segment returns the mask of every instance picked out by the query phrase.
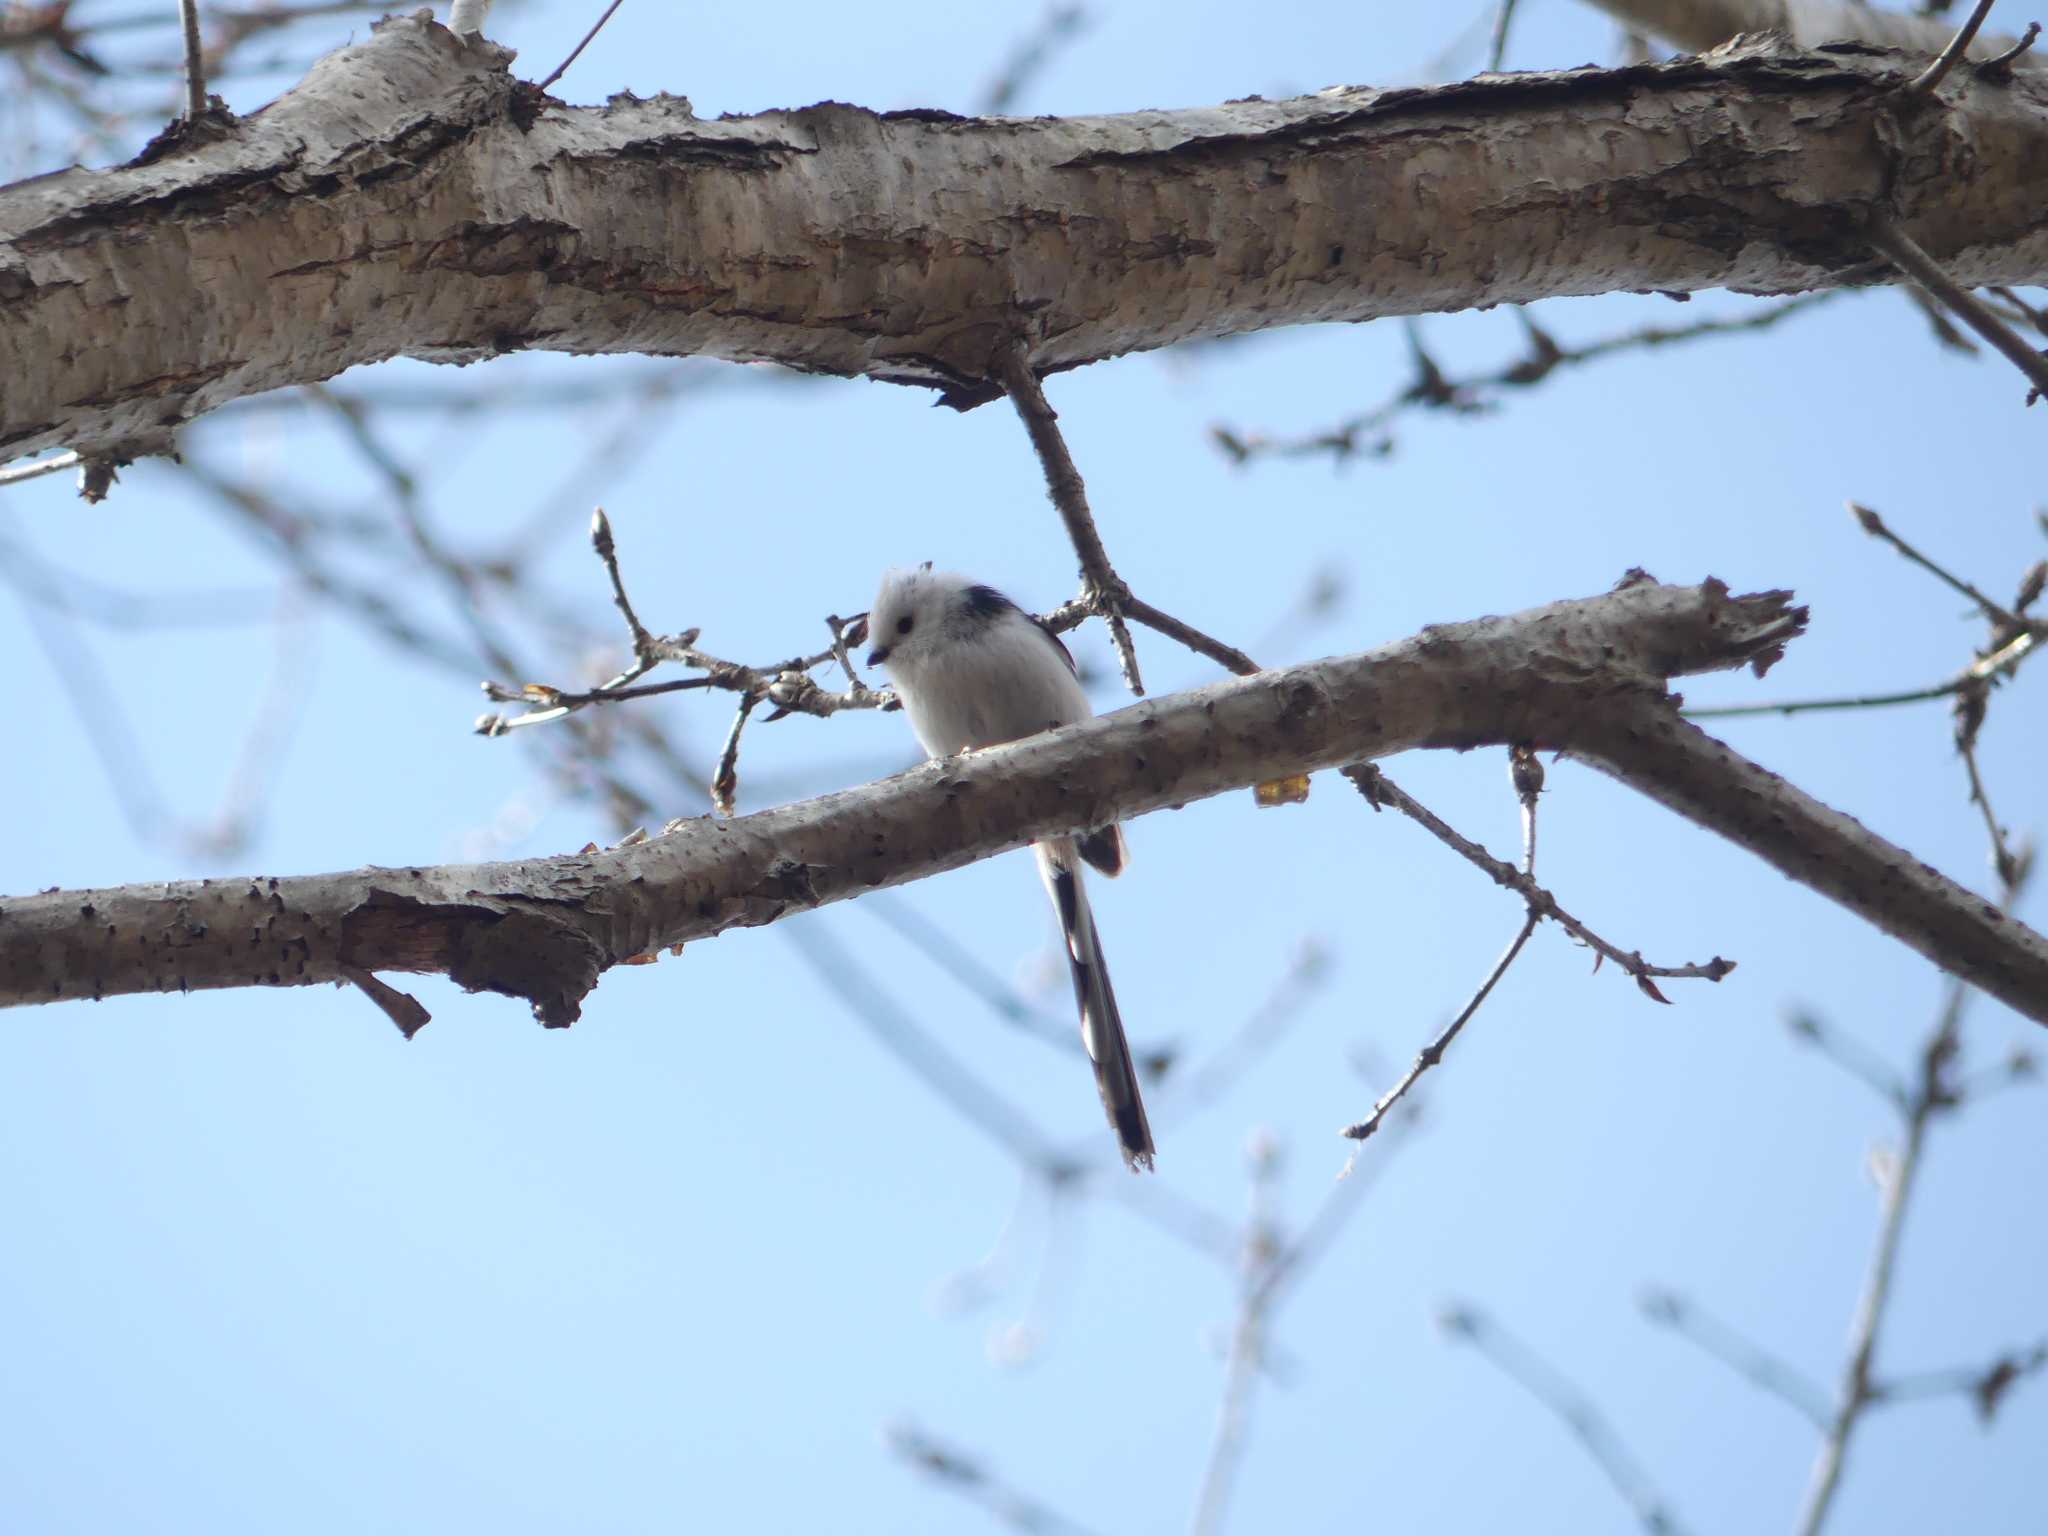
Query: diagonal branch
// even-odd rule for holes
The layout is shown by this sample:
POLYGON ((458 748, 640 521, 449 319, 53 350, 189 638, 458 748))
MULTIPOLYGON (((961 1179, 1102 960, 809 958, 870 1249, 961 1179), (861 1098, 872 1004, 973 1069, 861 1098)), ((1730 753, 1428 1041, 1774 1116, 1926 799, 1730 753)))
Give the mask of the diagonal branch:
POLYGON ((1493 1365, 1540 1402, 1565 1426, 1611 1483, 1644 1530, 1654 1536, 1681 1536, 1684 1528, 1612 1424, 1582 1390, 1488 1316, 1469 1304, 1453 1304, 1443 1311, 1438 1322, 1446 1336, 1474 1347, 1493 1365))
POLYGON ((1104 618, 1110 629, 1125 681, 1134 695, 1144 694, 1135 651, 1122 613, 1131 593, 1112 566, 1088 505, 1085 485, 1058 426, 1058 420, 1031 365, 1027 349, 1020 343, 1005 356, 1000 380, 1029 435, 1044 471, 1049 496, 1060 514, 1080 562, 1083 601, 1104 618))
POLYGON ((529 999, 544 1023, 568 1024, 605 968, 635 956, 946 871, 997 852, 1259 783, 1419 747, 1458 748, 1519 743, 1570 751, 1735 841, 2036 1020, 2048 1024, 2048 941, 1897 848, 1676 718, 1663 683, 1668 676, 1771 663, 1806 620, 1784 592, 1733 596, 1717 581, 1691 589, 1636 582, 1602 596, 1430 630, 1395 645, 1213 684, 984 752, 930 762, 881 782, 732 820, 686 820, 637 845, 545 859, 46 893, 0 902, 0 1004, 214 987, 315 984, 341 978, 341 967, 445 973, 464 986, 529 999))

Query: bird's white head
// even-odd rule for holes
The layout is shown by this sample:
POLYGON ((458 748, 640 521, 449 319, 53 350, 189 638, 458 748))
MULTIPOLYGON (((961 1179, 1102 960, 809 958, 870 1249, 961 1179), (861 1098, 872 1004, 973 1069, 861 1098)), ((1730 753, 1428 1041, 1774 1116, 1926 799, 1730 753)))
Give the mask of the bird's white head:
POLYGON ((949 632, 957 639, 965 621, 978 625, 986 620, 977 615, 973 593, 989 590, 956 573, 933 570, 929 563, 912 569, 891 571, 885 574, 868 616, 869 665, 884 665, 900 677, 947 644, 949 632))

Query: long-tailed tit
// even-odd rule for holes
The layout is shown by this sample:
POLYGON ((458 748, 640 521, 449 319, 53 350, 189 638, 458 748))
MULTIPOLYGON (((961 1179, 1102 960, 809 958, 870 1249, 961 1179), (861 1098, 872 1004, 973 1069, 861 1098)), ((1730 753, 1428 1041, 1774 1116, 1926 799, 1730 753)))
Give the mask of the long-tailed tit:
MULTIPOLYGON (((886 666, 920 742, 934 759, 1006 742, 1089 718, 1093 712, 1065 646, 1053 632, 992 587, 927 567, 886 575, 868 617, 869 664, 886 666)), ((1082 879, 1083 860, 1110 877, 1120 873, 1128 857, 1121 830, 1116 825, 1037 843, 1037 864, 1063 931, 1086 1046, 1109 1121, 1130 1168, 1151 1168, 1155 1152, 1132 1059, 1082 879)))

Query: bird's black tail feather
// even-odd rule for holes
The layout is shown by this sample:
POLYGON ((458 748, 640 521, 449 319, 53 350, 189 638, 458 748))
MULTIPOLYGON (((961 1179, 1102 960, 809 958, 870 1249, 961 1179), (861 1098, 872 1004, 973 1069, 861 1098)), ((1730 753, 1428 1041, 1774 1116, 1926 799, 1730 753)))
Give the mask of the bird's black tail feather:
POLYGON ((1073 842, 1063 839, 1037 847, 1040 871, 1058 912, 1070 964, 1084 1042, 1094 1070, 1105 1111, 1126 1162, 1133 1171, 1152 1169, 1155 1151, 1132 1058, 1082 880, 1073 842))

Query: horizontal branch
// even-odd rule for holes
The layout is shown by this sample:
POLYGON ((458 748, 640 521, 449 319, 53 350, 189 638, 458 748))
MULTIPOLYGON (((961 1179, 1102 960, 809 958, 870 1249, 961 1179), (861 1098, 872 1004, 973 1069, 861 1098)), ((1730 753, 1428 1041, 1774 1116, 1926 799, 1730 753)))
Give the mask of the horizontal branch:
POLYGON ((2048 1023, 2048 943, 1896 849, 1676 720, 1666 678, 1773 662, 1806 620, 1783 591, 1734 597, 1718 582, 1675 588, 1638 580, 1604 596, 1424 631, 1390 647, 1224 681, 966 757, 941 759, 873 784, 733 820, 697 818, 634 845, 538 860, 49 892, 0 902, 0 1004, 219 987, 310 984, 350 978, 353 970, 443 973, 464 986, 528 998, 544 1024, 568 1024, 605 968, 658 950, 939 873, 1046 836, 1071 833, 1270 780, 1422 747, 1463 748, 1519 742, 1589 754, 1622 778, 1720 830, 2033 1017, 2048 1023), (1845 880, 1813 866, 1816 847, 1845 868, 1892 870, 1885 879, 1845 880), (1715 777, 1740 811, 1715 805, 1715 777))
POLYGON ((1131 351, 1288 324, 1429 312, 1619 290, 1792 292, 1868 281, 1867 222, 1885 214, 1960 283, 2026 285, 2048 277, 2048 233, 2030 171, 2048 151, 2048 102, 2031 74, 2000 83, 1960 70, 1943 88, 1955 111, 1902 113, 1893 96, 1926 59, 1867 50, 1795 55, 1767 37, 1674 63, 1498 76, 1429 89, 1339 89, 1288 100, 1068 119, 963 118, 936 111, 878 113, 839 104, 706 121, 677 96, 570 109, 512 78, 505 51, 409 17, 320 62, 296 89, 202 145, 158 144, 129 166, 49 175, 0 190, 0 458, 69 447, 105 463, 165 448, 176 426, 231 400, 398 355, 461 363, 521 349, 770 359, 808 372, 934 385, 962 406, 995 397, 1000 361, 1022 343, 1038 376, 1131 351))

